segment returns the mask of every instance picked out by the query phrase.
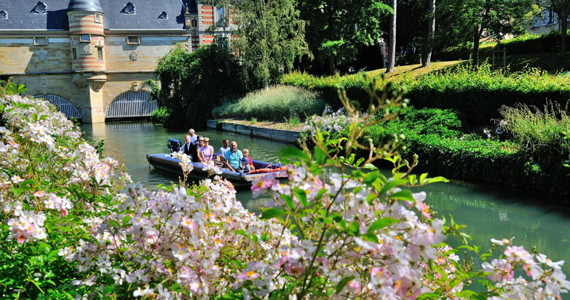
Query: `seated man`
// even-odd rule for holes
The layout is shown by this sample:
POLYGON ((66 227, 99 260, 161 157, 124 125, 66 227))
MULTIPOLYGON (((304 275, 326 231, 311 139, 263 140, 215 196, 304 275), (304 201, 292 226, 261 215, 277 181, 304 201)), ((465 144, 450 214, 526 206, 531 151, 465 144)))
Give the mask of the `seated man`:
POLYGON ((228 139, 224 139, 223 142, 223 146, 219 148, 219 156, 217 156, 223 158, 225 157, 225 153, 229 150, 229 144, 230 144, 228 139))
POLYGON ((227 151, 225 155, 226 162, 226 166, 232 171, 237 173, 240 169, 241 165, 241 160, 243 157, 243 155, 241 151, 237 149, 237 143, 236 141, 232 141, 230 145, 230 150, 227 151))

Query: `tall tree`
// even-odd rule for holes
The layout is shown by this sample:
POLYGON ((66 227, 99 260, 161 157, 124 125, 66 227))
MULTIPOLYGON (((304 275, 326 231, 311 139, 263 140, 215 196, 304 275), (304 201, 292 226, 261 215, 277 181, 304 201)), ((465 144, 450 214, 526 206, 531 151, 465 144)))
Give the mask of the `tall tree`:
POLYGON ((473 49, 472 58, 474 66, 479 64, 479 45, 482 38, 489 37, 500 41, 505 35, 520 33, 524 32, 524 27, 532 21, 536 7, 531 0, 442 0, 438 6, 440 14, 444 15, 449 20, 448 25, 450 26, 442 31, 447 33, 446 39, 453 39, 459 42, 466 43, 470 40, 473 44, 473 49))
POLYGON ((392 15, 390 17, 390 24, 389 39, 388 60, 387 64, 386 73, 394 71, 395 65, 396 42, 396 38, 397 16, 397 0, 391 0, 392 15))
POLYGON ((550 4, 553 10, 557 15, 560 23, 561 35, 560 59, 566 59, 566 45, 567 33, 568 27, 567 20, 570 15, 570 0, 550 0, 545 4, 550 4))
POLYGON ((235 33, 236 37, 232 42, 233 46, 245 67, 253 74, 254 81, 266 88, 270 84, 276 81, 280 74, 292 71, 295 58, 304 55, 310 55, 305 38, 305 22, 300 17, 300 13, 296 6, 296 0, 249 0, 233 1, 221 0, 216 3, 217 7, 230 7, 230 13, 222 16, 227 19, 220 23, 231 28, 235 33))
POLYGON ((428 19, 428 31, 424 47, 423 55, 422 60, 422 67, 426 67, 430 65, 434 42, 434 38, 436 21, 435 16, 436 0, 429 0, 428 19))
POLYGON ((389 6, 377 0, 300 0, 299 5, 301 13, 301 18, 307 22, 307 41, 311 51, 314 55, 317 62, 326 64, 328 73, 332 74, 336 73, 338 64, 349 62, 355 59, 359 46, 377 44, 381 34, 380 23, 383 17, 391 11, 389 6))

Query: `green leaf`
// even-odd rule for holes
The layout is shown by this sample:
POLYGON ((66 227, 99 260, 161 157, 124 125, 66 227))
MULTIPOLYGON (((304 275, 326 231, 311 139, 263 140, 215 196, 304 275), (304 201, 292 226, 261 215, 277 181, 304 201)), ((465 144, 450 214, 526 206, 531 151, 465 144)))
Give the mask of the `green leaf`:
POLYGON ((319 147, 315 147, 314 152, 314 156, 316 164, 320 165, 323 164, 326 159, 326 155, 319 147))
POLYGON ((367 231, 368 233, 372 233, 376 231, 377 230, 387 227, 395 223, 398 223, 399 221, 398 219, 392 218, 386 217, 388 218, 383 218, 378 220, 371 224, 367 231))
POLYGON ((362 167, 362 168, 375 170, 379 169, 376 166, 370 163, 368 163, 363 166, 362 167))
POLYGON ((396 179, 389 181, 382 187, 381 194, 391 190, 392 189, 398 186, 406 183, 406 181, 401 179, 396 179))
POLYGON ((269 219, 284 215, 288 214, 287 213, 286 211, 279 209, 273 208, 271 208, 263 212, 262 213, 261 219, 269 219))
POLYGON ((349 282, 355 278, 354 276, 348 276, 350 277, 343 278, 337 285, 336 290, 336 294, 339 294, 349 282))
POLYGON ((369 184, 373 182, 379 177, 380 173, 377 169, 376 171, 369 172, 364 178, 364 183, 369 184))
POLYGON ((301 150, 295 147, 284 147, 279 153, 279 155, 283 157, 296 158, 300 160, 307 161, 309 161, 309 158, 306 153, 305 153, 301 150))
POLYGON ((423 184, 428 175, 428 173, 424 173, 420 175, 419 183, 422 184, 423 184))
POLYGON ((408 190, 403 190, 389 195, 390 200, 391 199, 395 199, 409 201, 415 202, 415 200, 413 197, 412 193, 408 190))
POLYGON ((444 177, 440 176, 432 178, 430 178, 426 180, 426 183, 430 183, 445 182, 449 182, 449 180, 444 177))
POLYGON ((235 234, 242 235, 248 237, 249 237, 249 235, 245 230, 239 229, 241 230, 237 230, 236 229, 235 234))
POLYGON ((129 224, 129 221, 133 218, 130 216, 125 216, 122 220, 122 226, 125 227, 129 224))
POLYGON ((283 199, 285 203, 291 210, 295 210, 294 202, 290 196, 284 194, 280 194, 281 198, 283 199))
POLYGON ((420 300, 433 299, 438 299, 442 296, 440 294, 436 293, 427 293, 419 295, 416 299, 420 300))
POLYGON ((368 234, 363 235, 363 239, 367 241, 372 242, 374 243, 379 244, 379 242, 378 238, 375 234, 371 233, 366 233, 368 234))
POLYGON ((298 198, 300 203, 305 207, 309 206, 308 205, 308 203, 307 196, 305 190, 299 188, 295 186, 294 188, 294 192, 297 197, 298 198))
POLYGON ((353 235, 358 236, 360 232, 360 226, 359 222, 355 221, 354 221, 349 224, 348 229, 349 233, 353 235))

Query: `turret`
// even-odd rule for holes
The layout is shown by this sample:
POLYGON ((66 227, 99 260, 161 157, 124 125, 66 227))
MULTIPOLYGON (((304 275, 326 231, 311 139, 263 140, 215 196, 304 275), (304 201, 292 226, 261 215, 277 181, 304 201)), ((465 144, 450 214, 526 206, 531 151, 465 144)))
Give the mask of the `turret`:
POLYGON ((71 39, 72 62, 73 71, 80 73, 91 72, 105 72, 106 67, 105 62, 104 47, 105 43, 104 38, 104 30, 103 21, 104 13, 98 0, 71 0, 68 7, 69 28, 71 39))
POLYGON ((72 57, 73 82, 80 87, 87 87, 86 96, 90 101, 89 107, 82 112, 84 121, 88 123, 99 123, 105 121, 104 101, 102 88, 107 80, 105 59, 104 18, 104 13, 98 0, 71 0, 68 7, 69 26, 72 57))

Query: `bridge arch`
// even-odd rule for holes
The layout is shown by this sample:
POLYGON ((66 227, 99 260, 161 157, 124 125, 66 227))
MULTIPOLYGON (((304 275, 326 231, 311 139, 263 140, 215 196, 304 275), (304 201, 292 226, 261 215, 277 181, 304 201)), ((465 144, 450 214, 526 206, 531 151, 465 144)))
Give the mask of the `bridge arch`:
POLYGON ((60 96, 52 94, 40 94, 34 96, 37 98, 42 98, 46 100, 52 104, 56 105, 59 111, 65 114, 68 119, 74 118, 75 119, 81 120, 82 116, 79 110, 75 106, 75 105, 68 100, 60 96))
POLYGON ((143 117, 150 117, 152 114, 158 107, 157 101, 151 99, 151 95, 147 92, 137 91, 135 92, 131 91, 122 94, 118 96, 112 101, 107 110, 105 116, 106 119, 124 118, 143 117))

